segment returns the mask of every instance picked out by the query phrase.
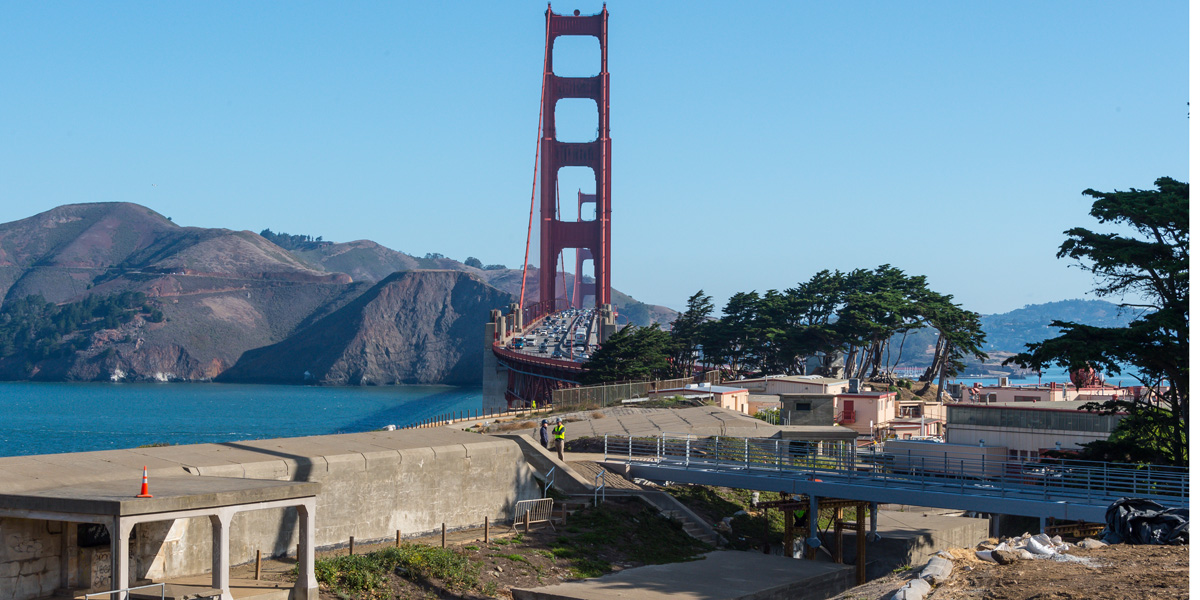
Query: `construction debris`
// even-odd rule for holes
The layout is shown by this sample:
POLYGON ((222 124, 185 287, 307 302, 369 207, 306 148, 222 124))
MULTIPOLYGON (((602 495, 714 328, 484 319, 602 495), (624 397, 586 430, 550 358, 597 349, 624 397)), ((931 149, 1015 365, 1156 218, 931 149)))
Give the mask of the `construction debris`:
POLYGON ((1102 536, 1103 541, 1110 544, 1117 543, 1162 545, 1185 545, 1189 543, 1188 525, 1189 513, 1188 508, 1175 508, 1169 509, 1158 503, 1150 500, 1137 498, 1122 498, 1111 504, 1106 513, 1106 528, 1102 536))

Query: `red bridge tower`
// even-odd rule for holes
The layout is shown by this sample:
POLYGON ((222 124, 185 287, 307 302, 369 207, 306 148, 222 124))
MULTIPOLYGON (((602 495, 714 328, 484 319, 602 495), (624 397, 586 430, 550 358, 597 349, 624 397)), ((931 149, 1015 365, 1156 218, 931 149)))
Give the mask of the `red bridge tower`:
POLYGON ((540 144, 540 199, 541 211, 539 293, 543 304, 552 304, 557 288, 558 258, 562 249, 576 249, 576 275, 573 300, 574 306, 582 306, 582 295, 593 292, 597 306, 611 303, 610 271, 611 223, 611 140, 609 136, 609 74, 607 70, 607 7, 600 14, 587 16, 555 14, 547 8, 547 41, 542 104, 543 129, 540 144), (559 169, 571 166, 591 167, 596 179, 596 195, 579 195, 580 206, 585 202, 596 202, 595 220, 570 222, 559 220, 556 195, 559 169), (598 38, 600 46, 600 74, 590 77, 559 77, 553 73, 553 42, 560 36, 593 36, 598 38), (591 142, 571 143, 557 141, 554 114, 558 100, 567 98, 591 99, 597 103, 599 137, 591 142), (593 260, 595 284, 583 284, 580 280, 582 261, 589 257, 593 260))

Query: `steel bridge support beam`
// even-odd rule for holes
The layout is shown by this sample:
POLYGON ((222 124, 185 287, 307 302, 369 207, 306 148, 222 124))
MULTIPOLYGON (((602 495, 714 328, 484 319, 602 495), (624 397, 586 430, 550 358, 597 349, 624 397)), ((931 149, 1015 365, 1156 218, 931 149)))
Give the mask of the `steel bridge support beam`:
POLYGON ((811 560, 815 559, 816 549, 821 546, 821 541, 819 535, 819 499, 816 495, 810 494, 809 497, 808 525, 809 537, 806 541, 806 557, 811 560))

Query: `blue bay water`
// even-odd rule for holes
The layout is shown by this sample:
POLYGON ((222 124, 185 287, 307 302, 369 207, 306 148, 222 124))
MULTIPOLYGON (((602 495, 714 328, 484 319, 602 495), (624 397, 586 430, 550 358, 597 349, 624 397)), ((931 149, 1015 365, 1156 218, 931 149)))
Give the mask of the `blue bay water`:
POLYGON ((390 424, 400 427, 453 411, 479 410, 483 401, 480 387, 424 386, 338 387, 215 384, 209 383, 136 384, 0 382, 0 456, 42 454, 129 448, 151 443, 188 444, 360 432, 380 429, 390 424))

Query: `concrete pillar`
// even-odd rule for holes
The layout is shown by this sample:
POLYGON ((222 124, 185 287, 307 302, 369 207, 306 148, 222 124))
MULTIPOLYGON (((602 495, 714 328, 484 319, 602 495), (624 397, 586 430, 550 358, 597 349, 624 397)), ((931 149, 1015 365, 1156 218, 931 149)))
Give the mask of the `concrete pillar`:
POLYGON ((230 587, 229 528, 232 522, 233 511, 220 510, 215 514, 210 516, 212 528, 212 589, 220 590, 222 600, 232 600, 230 587))
POLYGON ((510 305, 510 314, 512 314, 514 332, 523 332, 524 323, 523 320, 523 312, 518 304, 515 303, 510 305))
POLYGON ((870 505, 870 541, 879 541, 880 537, 877 533, 878 515, 878 503, 872 502, 870 505))
MULTIPOLYGON (((111 589, 116 590, 124 589, 129 587, 129 535, 132 529, 132 525, 126 524, 120 516, 115 516, 109 525, 111 558, 111 589)), ((125 600, 128 596, 128 592, 111 594, 111 600, 125 600)))
POLYGON ((318 589, 315 572, 315 498, 310 498, 297 506, 299 529, 297 553, 298 569, 298 575, 293 595, 294 600, 319 600, 318 589))
POLYGON ((1045 533, 1046 529, 1046 516, 1039 516, 1039 533, 1045 533))
POLYGON ((60 562, 60 588, 65 589, 77 587, 78 573, 78 523, 60 521, 62 528, 60 562))

